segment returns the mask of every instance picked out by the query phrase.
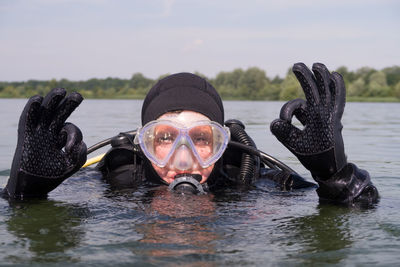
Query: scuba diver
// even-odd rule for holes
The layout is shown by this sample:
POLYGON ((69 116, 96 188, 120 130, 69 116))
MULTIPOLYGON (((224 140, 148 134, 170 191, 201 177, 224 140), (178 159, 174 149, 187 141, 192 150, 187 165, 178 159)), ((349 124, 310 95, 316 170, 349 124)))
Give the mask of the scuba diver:
POLYGON ((260 179, 268 179, 283 190, 291 190, 314 186, 321 201, 350 205, 357 203, 376 203, 380 195, 372 183, 368 172, 347 161, 343 144, 341 119, 345 104, 345 86, 342 76, 335 72, 331 73, 322 63, 315 63, 310 71, 303 63, 296 63, 292 69, 305 94, 306 100, 296 99, 288 102, 282 107, 279 118, 271 123, 270 130, 282 144, 288 148, 310 172, 318 186, 305 180, 289 167, 273 157, 257 149, 255 143, 245 131, 245 126, 238 120, 225 120, 222 100, 212 85, 199 76, 188 73, 173 74, 158 81, 150 90, 144 100, 141 114, 142 126, 135 131, 125 132, 87 149, 79 128, 66 120, 84 98, 76 92, 66 95, 65 89, 55 88, 44 97, 36 96, 30 98, 21 115, 18 127, 18 141, 8 182, 3 192, 4 197, 20 199, 34 197, 44 197, 83 166, 89 153, 100 147, 111 143, 111 147, 97 166, 106 181, 114 188, 135 188, 141 184, 158 185, 163 184, 173 191, 200 194, 222 190, 228 187, 248 187, 260 179), (294 115, 305 127, 300 129, 291 124, 294 115))

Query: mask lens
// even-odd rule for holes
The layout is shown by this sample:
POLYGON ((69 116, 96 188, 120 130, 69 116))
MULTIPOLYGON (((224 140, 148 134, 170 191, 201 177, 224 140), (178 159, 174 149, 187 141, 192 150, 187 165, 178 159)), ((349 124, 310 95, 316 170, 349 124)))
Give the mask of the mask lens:
POLYGON ((154 137, 153 148, 155 157, 159 160, 164 161, 169 155, 179 134, 179 130, 169 125, 157 125, 155 128, 154 133, 154 137))
POLYGON ((191 127, 188 133, 193 144, 193 148, 203 167, 210 165, 220 158, 225 149, 227 144, 229 140, 229 136, 227 132, 222 127, 218 125, 213 123, 202 125, 191 127))
POLYGON ((212 157, 214 149, 213 148, 214 143, 213 140, 213 127, 211 126, 206 125, 202 125, 200 126, 196 126, 190 129, 188 133, 191 140, 194 146, 194 148, 198 155, 202 161, 206 161, 212 157))
POLYGON ((153 128, 153 140, 149 139, 146 143, 146 147, 151 151, 153 151, 155 157, 158 161, 162 161, 166 160, 170 153, 179 134, 179 130, 169 125, 155 125, 153 128))
POLYGON ((165 123, 159 123, 155 121, 146 125, 141 129, 140 129, 138 134, 135 138, 135 143, 140 145, 144 154, 150 160, 161 167, 164 167, 173 151, 174 145, 179 134, 179 130, 173 126, 165 123))

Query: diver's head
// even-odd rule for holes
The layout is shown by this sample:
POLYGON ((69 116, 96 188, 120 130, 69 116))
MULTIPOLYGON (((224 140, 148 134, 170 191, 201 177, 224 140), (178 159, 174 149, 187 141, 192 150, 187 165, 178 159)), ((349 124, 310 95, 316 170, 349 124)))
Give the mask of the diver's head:
POLYGON ((142 127, 136 136, 135 142, 139 144, 146 157, 150 160, 151 164, 158 175, 165 182, 169 184, 173 182, 176 175, 184 173, 202 175, 201 183, 205 182, 211 174, 215 163, 222 155, 229 141, 229 130, 223 126, 224 116, 224 111, 221 98, 213 87, 204 79, 196 75, 188 73, 179 73, 164 78, 151 88, 144 101, 142 108, 142 127))

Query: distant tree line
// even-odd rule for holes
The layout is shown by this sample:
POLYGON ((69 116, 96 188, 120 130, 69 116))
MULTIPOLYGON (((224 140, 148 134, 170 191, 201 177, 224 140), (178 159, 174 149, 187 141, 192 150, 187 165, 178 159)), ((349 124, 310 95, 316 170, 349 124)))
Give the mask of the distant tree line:
MULTIPOLYGON (((91 79, 84 81, 72 81, 65 79, 57 80, 53 79, 48 81, 30 80, 22 82, 0 82, 0 97, 7 98, 26 98, 36 94, 44 95, 52 88, 59 87, 63 87, 70 91, 78 91, 86 98, 132 98, 139 99, 143 98, 154 83, 161 78, 167 76, 164 75, 155 80, 146 77, 140 73, 134 73, 130 79, 109 78, 103 79, 91 79)), ((227 72, 224 71, 217 74, 215 78, 209 78, 199 73, 195 73, 205 78, 214 86, 224 99, 259 100, 288 100, 304 96, 297 80, 290 69, 284 78, 277 76, 272 79, 268 77, 265 71, 256 67, 252 67, 245 70, 240 68, 227 72)), ((347 90, 347 96, 350 100, 381 101, 400 101, 400 65, 377 70, 366 66, 355 71, 350 71, 345 67, 341 67, 336 70, 342 75, 345 81, 347 90)))

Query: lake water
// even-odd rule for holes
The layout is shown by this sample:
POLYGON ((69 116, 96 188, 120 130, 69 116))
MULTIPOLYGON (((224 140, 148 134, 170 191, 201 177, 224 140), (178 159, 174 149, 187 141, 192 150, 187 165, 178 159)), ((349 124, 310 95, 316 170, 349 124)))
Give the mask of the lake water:
MULTIPOLYGON (((99 174, 91 169, 80 172, 68 179, 48 196, 48 200, 31 200, 20 202, 10 202, 0 198, 0 265, 58 265, 95 266, 99 265, 190 266, 201 266, 332 265, 385 265, 389 266, 398 265, 400 261, 400 103, 347 103, 343 121, 344 127, 343 134, 348 160, 369 171, 381 195, 381 199, 374 209, 362 210, 329 205, 320 205, 314 189, 289 192, 281 192, 261 184, 251 191, 241 192, 230 190, 218 197, 211 194, 200 196, 179 196, 169 193, 162 187, 151 190, 141 188, 136 191, 114 192, 99 179, 99 174)), ((84 140, 88 146, 124 131, 135 129, 140 123, 141 100, 85 100, 69 120, 79 126, 84 134, 84 140)), ((298 162, 296 158, 273 137, 269 130, 269 123, 277 117, 283 102, 265 102, 225 101, 226 118, 236 118, 242 120, 260 149, 279 158, 309 180, 311 176, 298 162)), ((15 148, 18 118, 26 100, 0 99, 0 188, 5 186, 15 148)))

